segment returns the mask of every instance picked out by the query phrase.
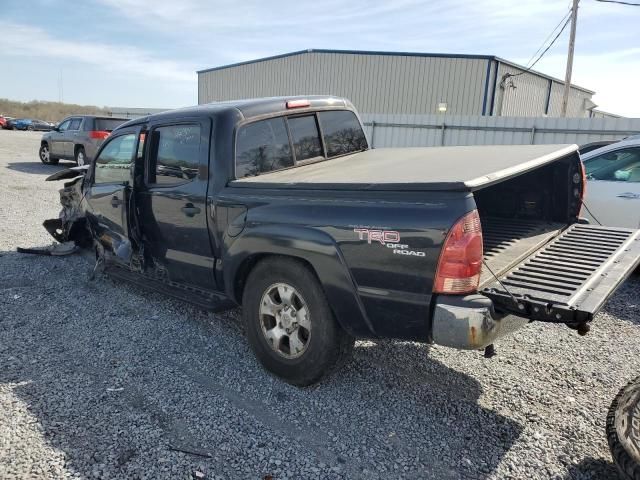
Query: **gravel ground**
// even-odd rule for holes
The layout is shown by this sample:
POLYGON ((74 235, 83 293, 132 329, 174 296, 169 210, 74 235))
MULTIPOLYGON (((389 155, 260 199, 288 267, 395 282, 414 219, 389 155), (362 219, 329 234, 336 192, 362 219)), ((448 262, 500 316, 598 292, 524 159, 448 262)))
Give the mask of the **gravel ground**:
POLYGON ((37 159, 38 134, 0 131, 0 442, 0 478, 194 478, 299 479, 303 478, 570 479, 616 479, 604 433, 606 411, 617 390, 640 371, 640 280, 637 276, 628 281, 600 314, 587 338, 560 326, 533 324, 498 344, 498 356, 486 361, 481 354, 398 341, 358 342, 353 360, 340 372, 314 388, 294 388, 263 372, 247 346, 237 311, 214 315, 106 278, 88 281, 92 264, 86 256, 44 257, 15 254, 15 246, 42 246, 52 242, 40 222, 58 215, 58 182, 44 183, 43 178, 60 167, 42 166, 37 159))

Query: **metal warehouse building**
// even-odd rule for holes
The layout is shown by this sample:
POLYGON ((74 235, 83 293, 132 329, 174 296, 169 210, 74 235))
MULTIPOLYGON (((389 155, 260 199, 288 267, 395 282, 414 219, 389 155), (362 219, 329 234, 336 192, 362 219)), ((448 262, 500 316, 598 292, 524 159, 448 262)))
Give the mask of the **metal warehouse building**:
MULTIPOLYGON (((244 98, 285 95, 330 94, 349 98, 362 114, 423 114, 464 115, 551 117, 560 116, 564 82, 494 56, 443 54, 325 50, 311 49, 198 71, 198 102, 203 103, 244 98)), ((590 117, 595 104, 591 101, 593 91, 572 84, 569 99, 567 117, 590 117)))

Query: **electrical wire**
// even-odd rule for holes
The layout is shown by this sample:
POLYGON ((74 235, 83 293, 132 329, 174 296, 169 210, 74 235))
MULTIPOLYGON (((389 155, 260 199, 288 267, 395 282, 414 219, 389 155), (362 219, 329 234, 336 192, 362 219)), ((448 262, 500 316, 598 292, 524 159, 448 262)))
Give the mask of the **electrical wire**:
POLYGON ((596 1, 604 3, 611 3, 624 5, 631 6, 636 6, 640 7, 640 3, 636 3, 623 1, 619 0, 596 0, 596 1))
POLYGON ((563 32, 571 20, 571 15, 565 21, 563 26, 553 39, 549 45, 545 48, 535 61, 528 67, 527 67, 521 72, 517 74, 505 74, 502 79, 519 76, 530 71, 543 57, 547 52, 554 44, 563 32))
POLYGON ((540 46, 527 62, 524 66, 528 66, 532 61, 544 47, 552 36, 556 31, 562 24, 572 12, 571 8, 569 8, 567 13, 563 17, 560 21, 553 29, 545 39, 540 46))

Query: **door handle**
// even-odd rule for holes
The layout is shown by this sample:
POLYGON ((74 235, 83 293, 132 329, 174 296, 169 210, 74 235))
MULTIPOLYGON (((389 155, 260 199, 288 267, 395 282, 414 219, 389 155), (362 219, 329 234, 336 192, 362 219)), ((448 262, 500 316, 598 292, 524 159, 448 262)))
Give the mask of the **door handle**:
POLYGON ((640 199, 640 194, 630 192, 627 192, 617 195, 618 198, 635 199, 640 199))
POLYGON ((193 205, 193 203, 188 203, 180 209, 187 217, 193 217, 201 212, 200 208, 193 205))
POLYGON ((113 208, 116 208, 123 204, 123 201, 118 198, 119 197, 113 196, 111 200, 111 204, 113 208))

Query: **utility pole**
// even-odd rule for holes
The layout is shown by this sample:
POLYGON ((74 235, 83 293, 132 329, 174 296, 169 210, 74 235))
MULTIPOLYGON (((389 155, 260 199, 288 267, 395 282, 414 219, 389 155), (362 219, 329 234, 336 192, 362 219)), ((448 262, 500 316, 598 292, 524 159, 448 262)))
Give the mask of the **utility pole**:
POLYGON ((567 111, 568 99, 570 90, 574 52, 577 18, 579 0, 573 0, 571 18, 571 26, 569 44, 568 55, 566 69, 564 89, 561 110, 561 117, 566 117, 567 111))

